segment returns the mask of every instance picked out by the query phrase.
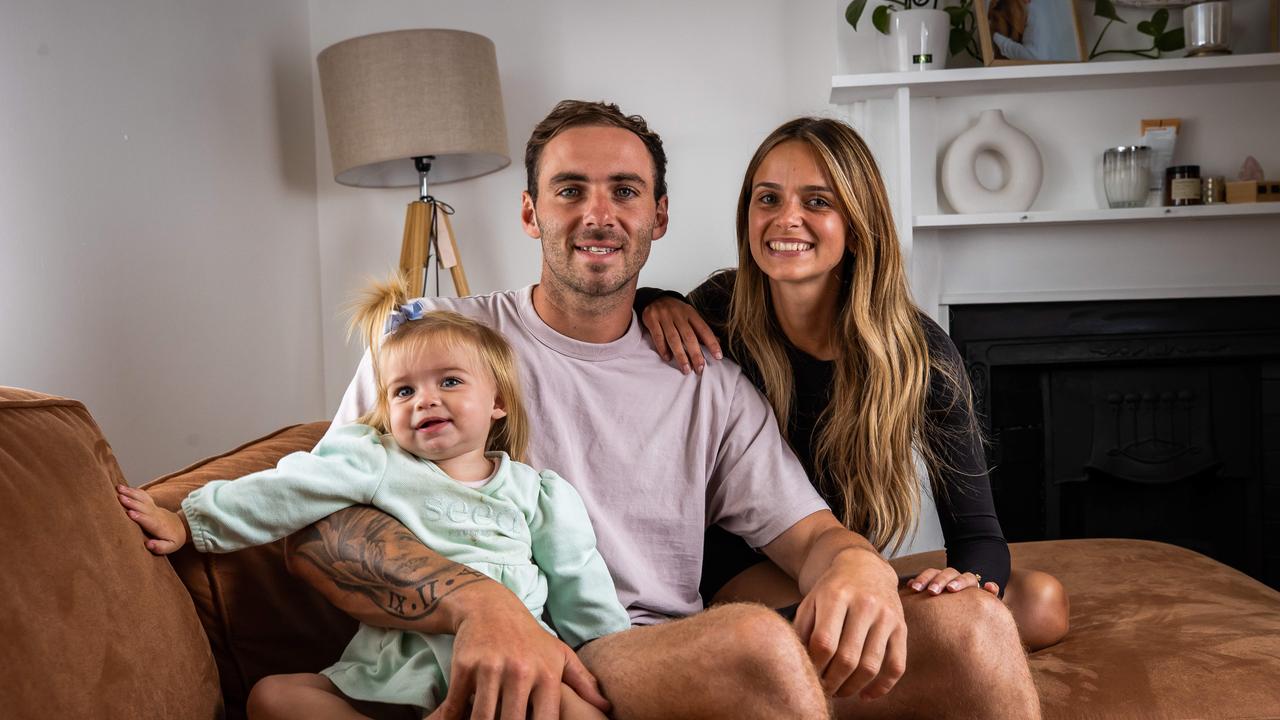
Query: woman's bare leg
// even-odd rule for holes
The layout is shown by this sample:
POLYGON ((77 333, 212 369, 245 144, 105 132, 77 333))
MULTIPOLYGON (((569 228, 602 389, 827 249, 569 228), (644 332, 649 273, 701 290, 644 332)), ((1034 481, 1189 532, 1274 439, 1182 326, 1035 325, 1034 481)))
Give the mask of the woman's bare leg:
POLYGON ((1069 627, 1069 601, 1066 591, 1056 577, 1040 571, 1013 568, 1003 599, 1014 618, 1022 643, 1032 652, 1058 643, 1066 634, 1069 627))

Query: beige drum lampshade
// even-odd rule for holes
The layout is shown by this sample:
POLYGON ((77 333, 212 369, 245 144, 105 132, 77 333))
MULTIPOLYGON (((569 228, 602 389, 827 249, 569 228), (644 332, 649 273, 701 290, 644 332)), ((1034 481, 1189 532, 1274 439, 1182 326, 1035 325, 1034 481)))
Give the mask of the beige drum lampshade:
POLYGON ((364 187, 398 187, 419 185, 419 174, 412 158, 433 155, 430 178, 433 184, 462 180, 500 170, 510 164, 503 106, 494 44, 485 36, 457 30, 416 29, 380 33, 348 39, 324 49, 317 58, 335 180, 341 184, 364 187))

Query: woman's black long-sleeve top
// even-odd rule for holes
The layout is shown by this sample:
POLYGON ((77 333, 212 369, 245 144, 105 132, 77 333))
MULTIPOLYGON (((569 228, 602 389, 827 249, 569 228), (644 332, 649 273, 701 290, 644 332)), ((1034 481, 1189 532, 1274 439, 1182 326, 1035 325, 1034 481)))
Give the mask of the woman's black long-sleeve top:
MULTIPOLYGON (((980 438, 975 433, 964 403, 955 402, 955 388, 938 373, 932 371, 926 401, 926 421, 937 425, 940 446, 934 449, 944 461, 941 478, 935 478, 934 498, 945 543, 948 565, 962 572, 974 572, 998 584, 1002 595, 1010 574, 1009 551, 997 519, 980 438)), ((843 521, 843 499, 825 490, 815 462, 819 418, 828 403, 834 380, 834 362, 819 360, 787 343, 787 350, 794 373, 794 396, 787 426, 789 441, 809 476, 839 520, 843 521)), ((707 530, 701 588, 702 598, 709 601, 722 586, 742 571, 764 559, 741 539, 714 525, 707 530)), ((719 271, 689 294, 688 299, 720 339, 725 356, 737 362, 755 385, 763 391, 763 380, 749 358, 736 356, 725 337, 729 306, 736 270, 719 271)), ((933 320, 921 314, 930 356, 962 368, 960 357, 952 341, 933 320)), ((643 287, 638 292, 635 307, 638 314, 659 296, 668 295, 685 299, 676 293, 643 287)))

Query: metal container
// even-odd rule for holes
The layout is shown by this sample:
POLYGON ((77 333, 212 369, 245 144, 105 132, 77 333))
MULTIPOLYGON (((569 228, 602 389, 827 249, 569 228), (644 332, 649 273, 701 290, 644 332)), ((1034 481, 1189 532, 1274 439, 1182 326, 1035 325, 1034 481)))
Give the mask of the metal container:
POLYGON ((1201 198, 1203 204, 1209 204, 1224 203, 1225 199, 1226 181, 1224 176, 1212 176, 1202 179, 1202 191, 1201 198))
POLYGON ((1230 53, 1231 4, 1228 0, 1216 0, 1191 5, 1183 9, 1183 21, 1187 56, 1230 53))

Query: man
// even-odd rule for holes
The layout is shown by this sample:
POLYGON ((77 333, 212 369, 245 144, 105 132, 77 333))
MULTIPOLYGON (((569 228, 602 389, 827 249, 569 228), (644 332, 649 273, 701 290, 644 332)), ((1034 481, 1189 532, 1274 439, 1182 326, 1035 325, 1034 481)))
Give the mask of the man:
MULTIPOLYGON (((561 472, 581 493, 633 629, 595 640, 575 653, 542 630, 508 590, 430 552, 387 517, 362 509, 336 514, 296 541, 293 567, 341 607, 366 623, 456 635, 449 694, 435 716, 487 718, 555 717, 562 680, 582 697, 619 717, 827 718, 829 697, 837 697, 840 716, 894 715, 913 711, 980 717, 1037 717, 1037 703, 1013 624, 1000 602, 982 591, 900 599, 895 574, 865 539, 839 526, 782 440, 765 401, 732 363, 714 363, 700 375, 683 375, 664 364, 646 344, 631 309, 639 270, 668 225, 664 155, 660 141, 638 116, 626 117, 613 105, 565 101, 536 127, 526 150, 528 185, 521 204, 524 230, 543 245, 541 282, 526 290, 467 299, 428 299, 430 305, 479 317, 506 334, 521 358, 522 381, 535 427, 529 462, 561 472), (710 521, 745 537, 795 580, 802 597, 793 626, 761 605, 733 603, 702 610, 697 591, 704 525, 710 521), (913 661, 906 677, 909 623, 913 661)), ((374 401, 367 355, 334 422, 350 422, 374 401)))

